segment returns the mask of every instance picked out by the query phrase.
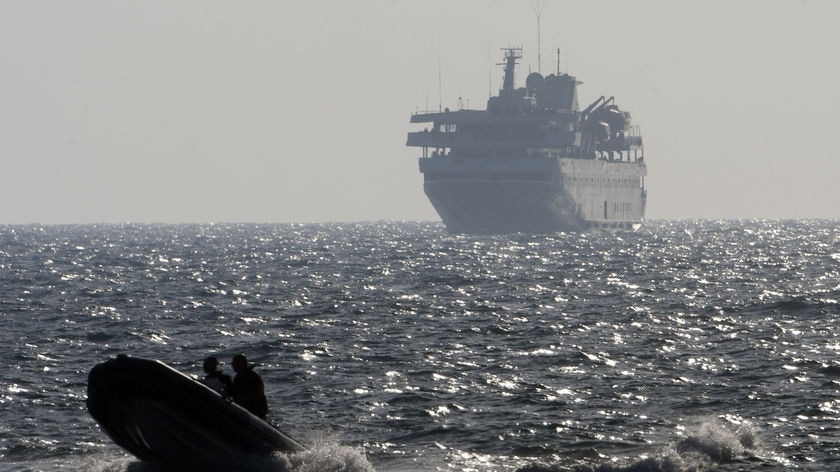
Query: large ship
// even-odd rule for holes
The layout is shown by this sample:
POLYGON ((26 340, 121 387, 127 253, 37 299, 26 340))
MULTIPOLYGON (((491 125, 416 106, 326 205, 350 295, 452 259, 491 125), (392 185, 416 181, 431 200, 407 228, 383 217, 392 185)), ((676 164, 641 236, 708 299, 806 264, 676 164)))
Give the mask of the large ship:
POLYGON ((637 229, 644 221, 646 194, 644 179, 646 175, 642 138, 637 127, 631 124, 630 114, 619 109, 612 97, 601 96, 583 110, 579 110, 576 77, 559 72, 546 76, 534 71, 527 76, 525 87, 515 88, 516 62, 522 58, 522 48, 504 48, 504 83, 498 95, 490 97, 485 110, 463 109, 413 113, 411 123, 427 123, 426 129, 408 133, 407 145, 422 148, 419 167, 424 177, 424 190, 449 232, 478 234, 529 233, 548 233, 596 228, 637 229))

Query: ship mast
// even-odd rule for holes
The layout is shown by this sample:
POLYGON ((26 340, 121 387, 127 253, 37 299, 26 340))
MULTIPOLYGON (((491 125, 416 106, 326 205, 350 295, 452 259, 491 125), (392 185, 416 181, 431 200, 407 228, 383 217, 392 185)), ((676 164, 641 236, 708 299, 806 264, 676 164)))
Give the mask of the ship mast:
POLYGON ((537 43, 538 59, 538 73, 541 73, 541 34, 540 27, 541 21, 540 21, 542 12, 545 5, 545 2, 540 3, 539 0, 535 2, 531 2, 531 6, 536 16, 537 22, 537 33, 538 39, 537 43))
POLYGON ((508 48, 504 48, 501 50, 505 51, 504 64, 498 64, 500 65, 504 65, 504 81, 501 95, 507 97, 513 96, 514 90, 514 81, 516 60, 522 58, 522 48, 510 47, 508 48))

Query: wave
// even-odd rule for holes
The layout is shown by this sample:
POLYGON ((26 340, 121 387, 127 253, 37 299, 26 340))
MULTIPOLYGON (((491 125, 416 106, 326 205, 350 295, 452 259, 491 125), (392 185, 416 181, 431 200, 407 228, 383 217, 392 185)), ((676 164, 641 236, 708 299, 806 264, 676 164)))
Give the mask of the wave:
POLYGON ((742 310, 747 313, 792 314, 802 315, 803 314, 824 315, 828 311, 838 312, 840 291, 827 291, 807 295, 786 297, 776 300, 766 302, 754 303, 744 306, 742 310))
MULTIPOLYGON (((621 464, 610 463, 596 464, 578 464, 570 469, 574 472, 699 472, 712 470, 718 465, 762 456, 767 453, 759 431, 752 425, 744 423, 732 430, 718 420, 714 419, 703 422, 695 431, 679 441, 664 447, 653 456, 640 458, 621 464)), ((517 469, 517 472, 557 472, 570 470, 568 465, 535 463, 517 469)))

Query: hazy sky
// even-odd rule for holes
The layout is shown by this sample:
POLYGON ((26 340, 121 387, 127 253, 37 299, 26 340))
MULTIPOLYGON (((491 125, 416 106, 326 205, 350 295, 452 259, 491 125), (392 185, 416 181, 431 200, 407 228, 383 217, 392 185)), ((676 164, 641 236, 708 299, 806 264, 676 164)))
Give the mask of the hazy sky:
MULTIPOLYGON (((417 161, 420 149, 404 147, 411 112, 428 107, 465 105, 483 109, 490 89, 495 93, 501 85, 500 48, 513 45, 526 48, 517 79, 538 68, 535 2, 459 0, 386 1, 40 0, 3 0, 0 9, 0 223, 227 222, 299 222, 439 219, 423 193, 417 161)), ((715 218, 840 218, 840 155, 836 148, 840 113, 839 2, 831 0, 732 1, 616 0, 548 1, 541 16, 542 72, 560 69, 584 81, 579 90, 582 107, 601 95, 612 95, 642 129, 648 166, 648 219, 715 218)))

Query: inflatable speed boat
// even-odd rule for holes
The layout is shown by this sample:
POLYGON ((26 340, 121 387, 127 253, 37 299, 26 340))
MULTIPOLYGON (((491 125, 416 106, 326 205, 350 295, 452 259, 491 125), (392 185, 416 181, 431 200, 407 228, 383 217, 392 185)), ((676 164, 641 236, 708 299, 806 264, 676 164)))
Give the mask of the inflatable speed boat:
POLYGON ((302 445, 243 408, 225 399, 218 393, 205 385, 159 361, 121 355, 94 367, 89 374, 87 407, 92 416, 115 443, 141 460, 170 465, 182 470, 217 470, 227 468, 229 464, 240 464, 250 456, 266 456, 275 452, 292 453, 304 450, 302 445))

